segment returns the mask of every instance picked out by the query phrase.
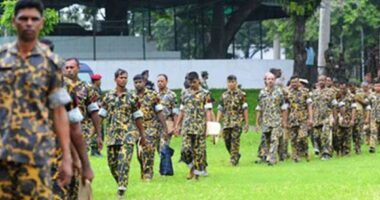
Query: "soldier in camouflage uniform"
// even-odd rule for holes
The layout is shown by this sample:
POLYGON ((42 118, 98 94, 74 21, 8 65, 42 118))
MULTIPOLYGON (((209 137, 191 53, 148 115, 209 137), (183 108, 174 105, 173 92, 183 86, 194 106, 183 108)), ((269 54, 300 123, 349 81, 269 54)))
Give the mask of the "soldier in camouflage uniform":
POLYGON ((287 128, 287 117, 286 115, 287 105, 285 101, 284 95, 280 87, 274 87, 275 76, 271 73, 267 73, 265 76, 265 83, 266 87, 260 91, 258 99, 258 104, 256 108, 257 115, 256 116, 256 130, 259 130, 261 126, 262 133, 264 137, 261 138, 265 141, 265 145, 261 147, 265 153, 264 155, 259 155, 260 160, 266 159, 269 165, 273 165, 277 163, 276 153, 278 152, 279 140, 282 135, 283 137, 283 128, 287 128))
POLYGON ((163 113, 165 117, 167 124, 172 124, 169 128, 172 130, 168 130, 168 135, 165 135, 163 127, 159 127, 160 137, 160 145, 158 146, 162 147, 165 145, 169 145, 171 136, 173 133, 174 124, 177 120, 178 114, 179 112, 177 100, 177 96, 172 90, 168 89, 167 85, 168 79, 167 75, 163 74, 159 74, 161 75, 158 75, 157 85, 159 90, 158 94, 160 99, 161 104, 163 107, 163 113))
MULTIPOLYGON (((98 105, 102 99, 101 81, 102 77, 100 74, 93 74, 92 76, 91 74, 91 80, 92 82, 91 86, 94 90, 98 99, 98 105)), ((96 137, 94 137, 94 133, 91 138, 90 147, 92 156, 101 156, 101 152, 100 152, 96 142, 96 137)), ((100 124, 101 131, 102 135, 102 141, 104 138, 104 128, 103 124, 100 124)), ((93 129, 93 126, 91 126, 91 129, 93 129)))
POLYGON ((356 116, 354 125, 353 130, 353 138, 355 151, 356 155, 361 153, 361 147, 362 143, 365 133, 364 129, 365 113, 365 109, 367 105, 367 99, 366 101, 367 95, 361 89, 354 87, 351 88, 351 93, 355 94, 354 95, 354 99, 356 104, 356 116))
POLYGON ((376 149, 378 132, 380 131, 380 83, 375 83, 374 86, 374 90, 368 97, 368 105, 366 109, 367 110, 365 123, 370 125, 370 133, 369 148, 370 146, 369 152, 371 153, 375 153, 376 149))
MULTIPOLYGON (((98 97, 96 92, 93 87, 89 84, 79 79, 78 75, 80 68, 79 64, 79 60, 75 58, 70 58, 65 61, 64 73, 66 77, 70 78, 75 86, 76 93, 79 100, 79 106, 80 110, 84 117, 81 128, 86 141, 87 147, 91 146, 92 137, 96 137, 99 149, 101 149, 102 145, 101 131, 100 126, 100 118, 98 114, 99 109, 98 102, 99 97, 98 97), (92 124, 93 125, 95 133, 91 132, 92 128, 92 124)), ((88 152, 90 149, 88 147, 88 152)))
MULTIPOLYGON (((360 97, 360 103, 363 107, 364 112, 363 119, 363 126, 362 141, 365 141, 366 144, 369 145, 370 137, 370 133, 369 122, 368 124, 364 123, 366 116, 366 108, 368 105, 368 97, 371 93, 371 85, 365 82, 363 82, 360 89, 359 88, 358 95, 356 96, 360 97)), ((359 115, 358 117, 360 117, 359 115)))
POLYGON ((337 131, 333 137, 333 143, 334 149, 338 156, 344 156, 349 154, 351 150, 351 145, 353 127, 355 123, 356 113, 356 108, 357 106, 355 102, 354 95, 347 89, 346 83, 342 82, 340 85, 340 91, 337 96, 338 106, 338 122, 337 131))
POLYGON ((133 78, 136 91, 132 94, 137 101, 138 108, 142 111, 144 119, 143 122, 145 132, 146 144, 141 149, 138 145, 139 160, 141 169, 141 178, 146 181, 150 181, 153 177, 153 170, 155 151, 160 139, 159 134, 158 128, 160 124, 164 131, 164 134, 167 138, 167 128, 164 115, 163 114, 163 107, 160 102, 160 99, 155 91, 150 90, 145 87, 146 83, 141 75, 137 75, 133 78))
POLYGON ((101 108, 98 114, 108 122, 107 141, 107 146, 108 164, 112 174, 118 186, 118 193, 119 197, 123 197, 127 189, 131 159, 133 154, 134 145, 138 139, 138 135, 136 133, 136 125, 140 133, 140 139, 145 141, 143 124, 142 120, 143 114, 137 107, 137 101, 130 92, 129 93, 125 87, 129 76, 125 70, 120 69, 115 72, 116 89, 109 91, 104 97, 101 103, 101 108))
POLYGON ((212 104, 210 95, 208 91, 201 88, 199 77, 196 72, 189 72, 188 77, 190 87, 183 92, 181 99, 180 113, 175 128, 177 136, 182 128, 181 132, 183 136, 181 155, 181 161, 188 165, 190 170, 187 179, 198 179, 198 177, 205 174, 207 166, 206 153, 206 121, 214 121, 214 115, 212 111, 212 104))
POLYGON ((245 121, 244 131, 247 133, 249 129, 248 110, 248 105, 246 101, 246 93, 237 88, 237 79, 235 75, 231 75, 227 77, 227 81, 228 91, 223 93, 219 104, 218 109, 217 121, 220 122, 224 115, 223 126, 223 136, 225 141, 225 145, 230 155, 230 161, 233 166, 236 166, 239 162, 241 156, 239 152, 240 146, 240 138, 243 126, 243 121, 245 121))
POLYGON ((308 89, 301 87, 300 79, 296 75, 291 79, 289 92, 286 96, 286 100, 289 105, 289 114, 288 118, 289 132, 291 138, 292 154, 293 160, 298 163, 303 155, 307 161, 309 161, 308 148, 308 126, 311 127, 313 123, 312 114, 312 107, 311 105, 312 101, 310 98, 308 89))
POLYGON ((38 41, 38 34, 43 26, 43 6, 41 2, 26 0, 20 0, 15 4, 13 24, 17 31, 17 41, 0 47, 0 122, 0 199, 4 200, 25 199, 53 199, 51 184, 52 185, 50 170, 54 147, 54 141, 57 134, 63 154, 60 172, 60 184, 64 185, 69 182, 72 174, 69 134, 69 124, 64 105, 70 102, 71 98, 63 87, 63 79, 58 56, 43 48, 38 41))
POLYGON ((314 131, 314 135, 316 142, 317 148, 321 151, 320 155, 322 160, 329 160, 332 155, 332 128, 335 124, 336 109, 337 103, 334 89, 328 88, 325 86, 326 76, 322 75, 318 77, 318 82, 319 88, 314 90, 311 95, 311 98, 313 102, 313 109, 314 131))
MULTIPOLYGON (((73 168, 75 172, 82 171, 82 180, 85 181, 85 180, 92 181, 94 175, 90 165, 88 156, 86 152, 86 145, 80 129, 80 123, 83 119, 83 116, 80 111, 78 107, 78 101, 75 90, 74 85, 71 80, 64 76, 64 85, 70 96, 72 100, 72 102, 66 105, 66 110, 68 114, 70 125, 70 130, 71 150, 73 161, 73 168)), ((59 183, 59 168, 62 162, 62 150, 57 144, 56 148, 54 158, 51 164, 51 173, 53 184, 53 192, 55 200, 72 199, 78 199, 78 188, 70 188, 71 185, 76 185, 75 181, 79 181, 79 179, 73 179, 69 186, 62 187, 59 183)), ((54 51, 54 45, 51 40, 45 39, 41 39, 40 43, 46 45, 47 50, 54 51)), ((58 145, 59 141, 56 142, 58 145)))

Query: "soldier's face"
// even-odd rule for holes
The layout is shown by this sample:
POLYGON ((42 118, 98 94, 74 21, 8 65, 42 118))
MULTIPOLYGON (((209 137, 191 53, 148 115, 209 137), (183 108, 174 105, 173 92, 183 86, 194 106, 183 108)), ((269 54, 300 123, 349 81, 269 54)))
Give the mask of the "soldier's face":
POLYGON ((374 86, 374 90, 376 93, 380 93, 380 84, 375 84, 374 86))
POLYGON ((135 89, 140 91, 144 89, 145 85, 145 81, 144 81, 140 79, 141 80, 135 80, 134 83, 135 89))
POLYGON ((189 82, 191 89, 195 90, 199 89, 200 85, 200 81, 196 79, 194 80, 190 80, 189 82))
POLYGON ((158 87, 159 89, 163 89, 167 87, 167 81, 164 76, 159 76, 157 82, 158 87))
POLYGON ((290 86, 295 89, 299 88, 300 84, 299 79, 293 79, 292 81, 291 79, 290 86))
POLYGON ((44 23, 44 19, 43 18, 37 9, 33 8, 27 8, 19 10, 17 15, 13 17, 13 26, 16 28, 18 36, 19 39, 24 42, 31 42, 37 40, 39 33, 40 32, 42 28, 44 23))
POLYGON ((227 80, 227 85, 228 89, 233 90, 237 88, 237 82, 233 80, 229 80, 228 82, 227 80))
POLYGON ((268 75, 270 76, 265 77, 264 81, 265 79, 265 85, 269 87, 273 87, 275 79, 276 78, 272 75, 268 75))
POLYGON ((77 77, 77 76, 79 72, 79 67, 75 61, 73 60, 69 60, 65 62, 64 72, 65 76, 70 77, 68 78, 72 78, 77 77))
POLYGON ((326 82, 326 78, 322 76, 323 77, 319 77, 318 80, 318 86, 320 87, 324 87, 326 82))
POLYGON ((120 87, 125 88, 126 85, 128 81, 128 75, 126 74, 120 74, 115 80, 115 81, 117 85, 118 86, 120 87))

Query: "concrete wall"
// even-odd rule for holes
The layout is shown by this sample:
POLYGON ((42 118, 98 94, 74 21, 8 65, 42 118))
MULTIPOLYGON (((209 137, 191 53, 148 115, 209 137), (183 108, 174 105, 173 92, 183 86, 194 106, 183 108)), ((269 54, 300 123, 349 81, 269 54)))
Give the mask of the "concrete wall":
POLYGON ((137 61, 126 60, 122 61, 101 61, 81 60, 81 62, 87 63, 95 72, 103 75, 102 88, 108 90, 115 87, 114 78, 114 72, 119 68, 127 70, 129 74, 129 81, 127 86, 129 89, 133 88, 132 77, 146 69, 150 70, 150 80, 156 83, 156 76, 161 73, 167 74, 169 78, 169 87, 174 89, 177 88, 183 88, 184 78, 187 73, 191 71, 195 71, 199 73, 205 70, 209 72, 209 79, 208 83, 211 88, 226 88, 226 77, 231 74, 236 75, 240 84, 242 84, 243 88, 261 88, 264 86, 263 79, 264 74, 269 71, 270 68, 281 68, 283 72, 283 76, 287 82, 293 72, 293 60, 159 60, 137 61))
MULTIPOLYGON (((143 41, 141 37, 119 36, 96 36, 96 57, 98 61, 104 59, 108 60, 117 59, 121 60, 128 59, 143 59, 143 41)), ((94 59, 94 52, 93 37, 89 36, 50 36, 48 37, 55 45, 55 52, 64 58, 75 57, 82 59, 94 59)), ((180 59, 181 55, 179 51, 157 51, 155 42, 146 42, 146 59, 180 59)), ((0 44, 8 42, 15 41, 15 37, 0 37, 0 44)))

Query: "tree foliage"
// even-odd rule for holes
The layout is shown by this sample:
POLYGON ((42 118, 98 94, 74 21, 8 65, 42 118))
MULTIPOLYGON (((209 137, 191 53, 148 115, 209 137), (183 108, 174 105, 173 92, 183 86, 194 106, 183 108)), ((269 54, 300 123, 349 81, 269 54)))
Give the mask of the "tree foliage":
MULTIPOLYGON (((11 34, 15 34, 15 28, 14 28, 12 23, 12 19, 14 15, 14 10, 17 0, 4 0, 4 1, 0 3, 0 7, 2 8, 3 12, 3 14, 0 19, 0 25, 4 27, 7 31, 7 32, 11 34)), ((44 20, 45 18, 44 26, 40 33, 40 37, 46 36, 47 35, 53 31, 56 24, 58 24, 59 20, 58 12, 54 9, 46 8, 44 11, 44 20)))

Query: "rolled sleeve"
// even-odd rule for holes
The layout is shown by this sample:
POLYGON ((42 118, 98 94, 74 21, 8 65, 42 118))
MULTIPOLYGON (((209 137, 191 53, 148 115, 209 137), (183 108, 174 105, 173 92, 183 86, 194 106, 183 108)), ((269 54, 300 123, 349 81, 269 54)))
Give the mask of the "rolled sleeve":
POLYGON ((100 108, 98 113, 99 115, 100 116, 104 118, 107 117, 108 113, 107 110, 103 109, 105 108, 100 108))
POLYGON ((159 112, 163 110, 163 106, 161 104, 157 104, 154 109, 155 109, 155 112, 159 112))
POLYGON ((133 117, 135 120, 139 118, 142 118, 143 117, 143 113, 139 110, 133 113, 133 117))
POLYGON ((77 107, 73 109, 68 112, 69 119, 70 123, 77 123, 81 122, 84 118, 78 107, 77 107))
POLYGON ((213 106, 212 107, 212 103, 206 103, 204 107, 206 110, 211 110, 213 106))
POLYGON ((60 88, 58 89, 49 95, 48 99, 49 101, 49 106, 52 110, 53 109, 59 106, 65 105, 71 102, 72 100, 69 94, 65 88, 60 88))
POLYGON ((284 111, 288 109, 288 105, 289 104, 285 103, 281 106, 281 110, 284 111))

